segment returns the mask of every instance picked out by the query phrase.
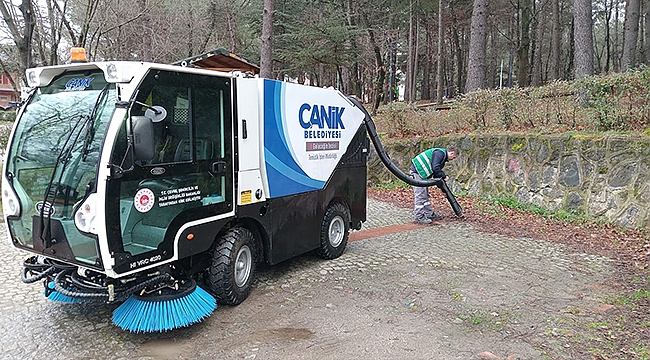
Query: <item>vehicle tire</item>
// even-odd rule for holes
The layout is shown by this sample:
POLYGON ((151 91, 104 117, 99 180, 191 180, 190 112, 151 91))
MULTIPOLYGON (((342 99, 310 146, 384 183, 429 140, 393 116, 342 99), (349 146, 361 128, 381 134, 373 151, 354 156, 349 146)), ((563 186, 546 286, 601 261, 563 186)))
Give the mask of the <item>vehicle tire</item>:
POLYGON ((337 258, 342 255, 346 247, 348 241, 350 221, 350 212, 346 205, 339 203, 334 203, 329 206, 326 211, 321 225, 320 236, 320 247, 317 254, 322 258, 327 259, 332 259, 337 258))
POLYGON ((215 296, 219 304, 228 305, 238 305, 248 297, 254 276, 256 263, 256 256, 254 243, 255 239, 251 231, 242 227, 234 227, 228 231, 216 241, 211 252, 211 265, 208 270, 206 282, 208 288, 215 296))

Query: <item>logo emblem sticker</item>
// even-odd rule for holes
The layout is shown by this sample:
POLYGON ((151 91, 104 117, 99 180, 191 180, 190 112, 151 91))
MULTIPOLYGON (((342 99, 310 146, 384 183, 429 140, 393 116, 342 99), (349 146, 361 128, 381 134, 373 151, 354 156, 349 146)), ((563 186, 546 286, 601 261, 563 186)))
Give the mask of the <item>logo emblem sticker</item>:
POLYGON ((94 80, 94 78, 88 77, 84 78, 74 78, 69 80, 66 84, 65 91, 83 91, 87 88, 90 87, 90 83, 94 80))
POLYGON ((146 188, 138 190, 134 197, 134 205, 137 211, 144 213, 150 211, 153 207, 155 203, 155 196, 152 190, 146 188))
POLYGON ((46 202, 40 201, 34 205, 36 210, 39 214, 43 214, 45 216, 52 216, 55 212, 55 207, 50 202, 46 202))
POLYGON ((165 168, 161 167, 155 167, 150 170, 150 173, 153 175, 161 175, 165 173, 166 172, 165 168))

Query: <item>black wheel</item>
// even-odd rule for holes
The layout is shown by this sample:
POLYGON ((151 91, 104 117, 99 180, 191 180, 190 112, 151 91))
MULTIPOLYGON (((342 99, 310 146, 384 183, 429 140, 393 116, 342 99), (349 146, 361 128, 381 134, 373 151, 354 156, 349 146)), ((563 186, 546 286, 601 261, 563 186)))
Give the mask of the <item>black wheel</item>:
POLYGON ((348 207, 340 203, 334 203, 329 206, 326 211, 321 225, 320 236, 320 247, 317 254, 324 259, 332 259, 337 258, 342 255, 346 247, 348 241, 350 218, 348 207))
POLYGON ((255 271, 256 258, 253 234, 247 229, 240 227, 234 227, 221 237, 217 241, 213 247, 211 257, 211 265, 208 271, 207 278, 207 287, 215 296, 219 304, 232 305, 238 305, 248 297, 255 271))

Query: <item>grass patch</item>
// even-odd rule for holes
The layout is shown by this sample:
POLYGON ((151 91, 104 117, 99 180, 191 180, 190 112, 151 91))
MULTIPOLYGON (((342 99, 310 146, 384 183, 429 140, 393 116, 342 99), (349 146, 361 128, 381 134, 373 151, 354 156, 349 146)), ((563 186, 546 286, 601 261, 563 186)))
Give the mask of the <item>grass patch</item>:
POLYGON ((401 189, 408 188, 411 186, 406 183, 400 180, 392 180, 389 182, 384 182, 376 184, 373 185, 372 188, 383 191, 401 189))
POLYGON ((462 296, 459 292, 455 291, 450 291, 449 294, 450 295, 454 298, 454 300, 458 301, 462 301, 463 300, 462 296))
POLYGON ((646 344, 640 343, 636 343, 632 348, 633 354, 634 352, 635 359, 646 360, 650 360, 650 350, 646 344))
POLYGON ((629 305, 633 303, 632 299, 630 297, 624 296, 620 296, 618 297, 606 297, 604 300, 605 303, 615 304, 622 305, 629 305))
POLYGON ((551 216, 553 213, 549 210, 537 205, 518 201, 515 197, 506 195, 500 195, 496 196, 488 196, 487 200, 497 205, 502 206, 513 209, 530 213, 536 215, 547 216, 551 216))
POLYGON ((650 299, 650 291, 646 289, 641 289, 634 291, 631 295, 627 296, 623 294, 618 297, 609 297, 605 299, 605 302, 615 304, 632 306, 636 306, 636 302, 638 302, 646 299, 650 299))
POLYGON ((587 324, 587 325, 588 328, 593 330, 595 329, 599 329, 606 330, 611 328, 612 326, 610 323, 606 322, 596 322, 587 324))
POLYGON ((495 331, 499 331, 509 326, 516 317, 516 315, 508 311, 500 310, 490 312, 480 309, 469 309, 466 313, 457 317, 470 324, 475 325, 487 330, 495 331))
POLYGON ((575 315, 579 315, 585 312, 581 309, 576 307, 572 307, 568 309, 567 308, 567 313, 573 314, 575 315))
POLYGON ((597 348, 593 348, 589 350, 589 353, 595 357, 592 358, 608 359, 608 355, 607 354, 604 350, 597 348))
POLYGON ((499 217, 505 218, 506 214, 503 208, 507 208, 546 218, 564 223, 584 224, 587 223, 597 223, 599 222, 589 218, 583 214, 573 211, 562 210, 554 211, 538 205, 519 201, 514 196, 508 195, 487 195, 479 197, 478 210, 499 217))
POLYGON ((649 291, 645 289, 641 289, 636 291, 632 294, 632 299, 636 301, 643 299, 650 299, 650 291, 649 291))

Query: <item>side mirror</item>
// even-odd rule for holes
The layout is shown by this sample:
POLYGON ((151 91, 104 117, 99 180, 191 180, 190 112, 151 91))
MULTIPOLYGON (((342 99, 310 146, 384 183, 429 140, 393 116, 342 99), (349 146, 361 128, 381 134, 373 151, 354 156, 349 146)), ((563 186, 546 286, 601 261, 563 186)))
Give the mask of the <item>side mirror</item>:
POLYGON ((135 160, 149 160, 153 158, 155 153, 153 123, 151 119, 145 116, 132 116, 131 118, 133 133, 133 143, 135 160))

